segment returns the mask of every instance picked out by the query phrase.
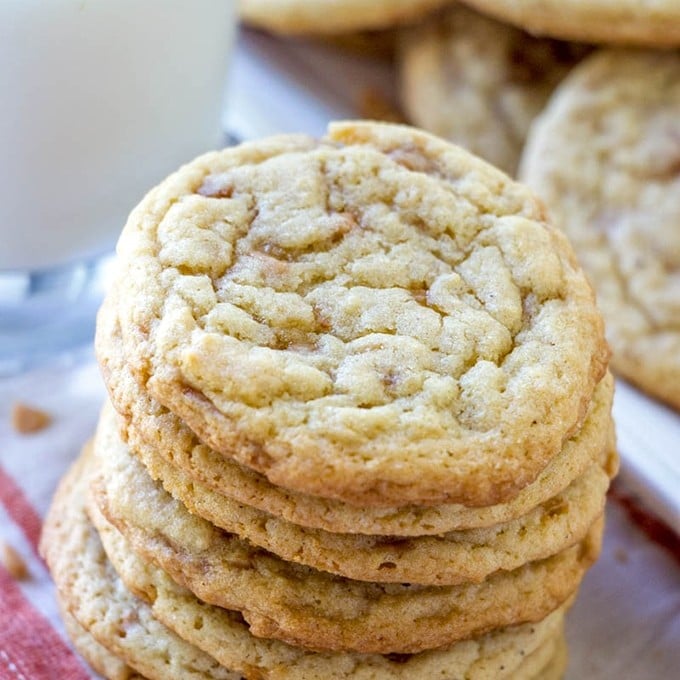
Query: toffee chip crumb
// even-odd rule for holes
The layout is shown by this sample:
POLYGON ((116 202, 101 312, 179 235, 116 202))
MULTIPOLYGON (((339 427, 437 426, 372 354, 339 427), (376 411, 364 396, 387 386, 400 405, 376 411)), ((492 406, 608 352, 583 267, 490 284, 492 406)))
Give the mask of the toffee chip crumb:
POLYGON ((31 434, 42 430, 49 426, 52 421, 51 414, 21 402, 17 402, 13 405, 12 414, 12 425, 15 430, 22 434, 31 434))
POLYGON ((6 569, 12 578, 19 581, 27 580, 29 576, 29 571, 24 561, 18 552, 9 544, 2 542, 0 545, 0 562, 6 569))

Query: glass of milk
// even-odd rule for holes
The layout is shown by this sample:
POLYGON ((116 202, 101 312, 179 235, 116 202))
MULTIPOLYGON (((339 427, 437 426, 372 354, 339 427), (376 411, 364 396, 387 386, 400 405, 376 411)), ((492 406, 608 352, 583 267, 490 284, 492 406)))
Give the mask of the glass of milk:
POLYGON ((182 163, 207 150, 223 146, 224 138, 220 124, 228 58, 235 32, 234 0, 0 0, 0 374, 15 370, 35 359, 90 340, 107 262, 126 217, 145 192, 182 163))

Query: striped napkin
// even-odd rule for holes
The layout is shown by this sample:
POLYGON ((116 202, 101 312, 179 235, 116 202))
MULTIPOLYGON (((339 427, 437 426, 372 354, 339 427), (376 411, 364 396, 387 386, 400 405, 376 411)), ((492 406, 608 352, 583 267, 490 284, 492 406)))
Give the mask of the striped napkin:
POLYGON ((38 552, 42 520, 59 478, 78 453, 82 444, 93 432, 105 391, 90 351, 86 354, 30 374, 0 380, 0 555, 9 546, 26 568, 27 578, 18 579, 0 563, 0 680, 87 680, 94 676, 72 650, 60 619, 50 576, 38 552), (20 434, 13 428, 11 412, 17 402, 42 409, 52 415, 53 423, 35 434, 20 434))

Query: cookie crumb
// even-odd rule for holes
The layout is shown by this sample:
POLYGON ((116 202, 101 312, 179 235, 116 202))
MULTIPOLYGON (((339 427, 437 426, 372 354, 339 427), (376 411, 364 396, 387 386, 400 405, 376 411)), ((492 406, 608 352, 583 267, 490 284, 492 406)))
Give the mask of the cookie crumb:
POLYGON ((15 430, 22 434, 28 434, 38 432, 49 426, 52 421, 51 415, 42 410, 33 407, 21 402, 17 402, 13 405, 12 414, 12 425, 15 430))
POLYGON ((28 569, 24 561, 17 551, 10 545, 4 542, 0 544, 0 561, 7 570, 10 575, 16 580, 21 581, 28 579, 29 575, 28 569))

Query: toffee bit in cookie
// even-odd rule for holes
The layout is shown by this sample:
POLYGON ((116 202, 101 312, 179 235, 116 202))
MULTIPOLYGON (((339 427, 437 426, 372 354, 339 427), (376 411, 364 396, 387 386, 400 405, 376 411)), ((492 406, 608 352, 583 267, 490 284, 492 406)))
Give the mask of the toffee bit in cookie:
POLYGON ((13 407, 12 412, 12 425, 15 430, 22 434, 28 434, 37 432, 42 430, 49 426, 52 421, 52 417, 49 413, 20 402, 16 402, 13 407))
POLYGON ((0 562, 8 572, 13 579, 20 581, 27 580, 29 576, 29 571, 24 561, 17 551, 9 544, 2 542, 0 545, 0 562))

